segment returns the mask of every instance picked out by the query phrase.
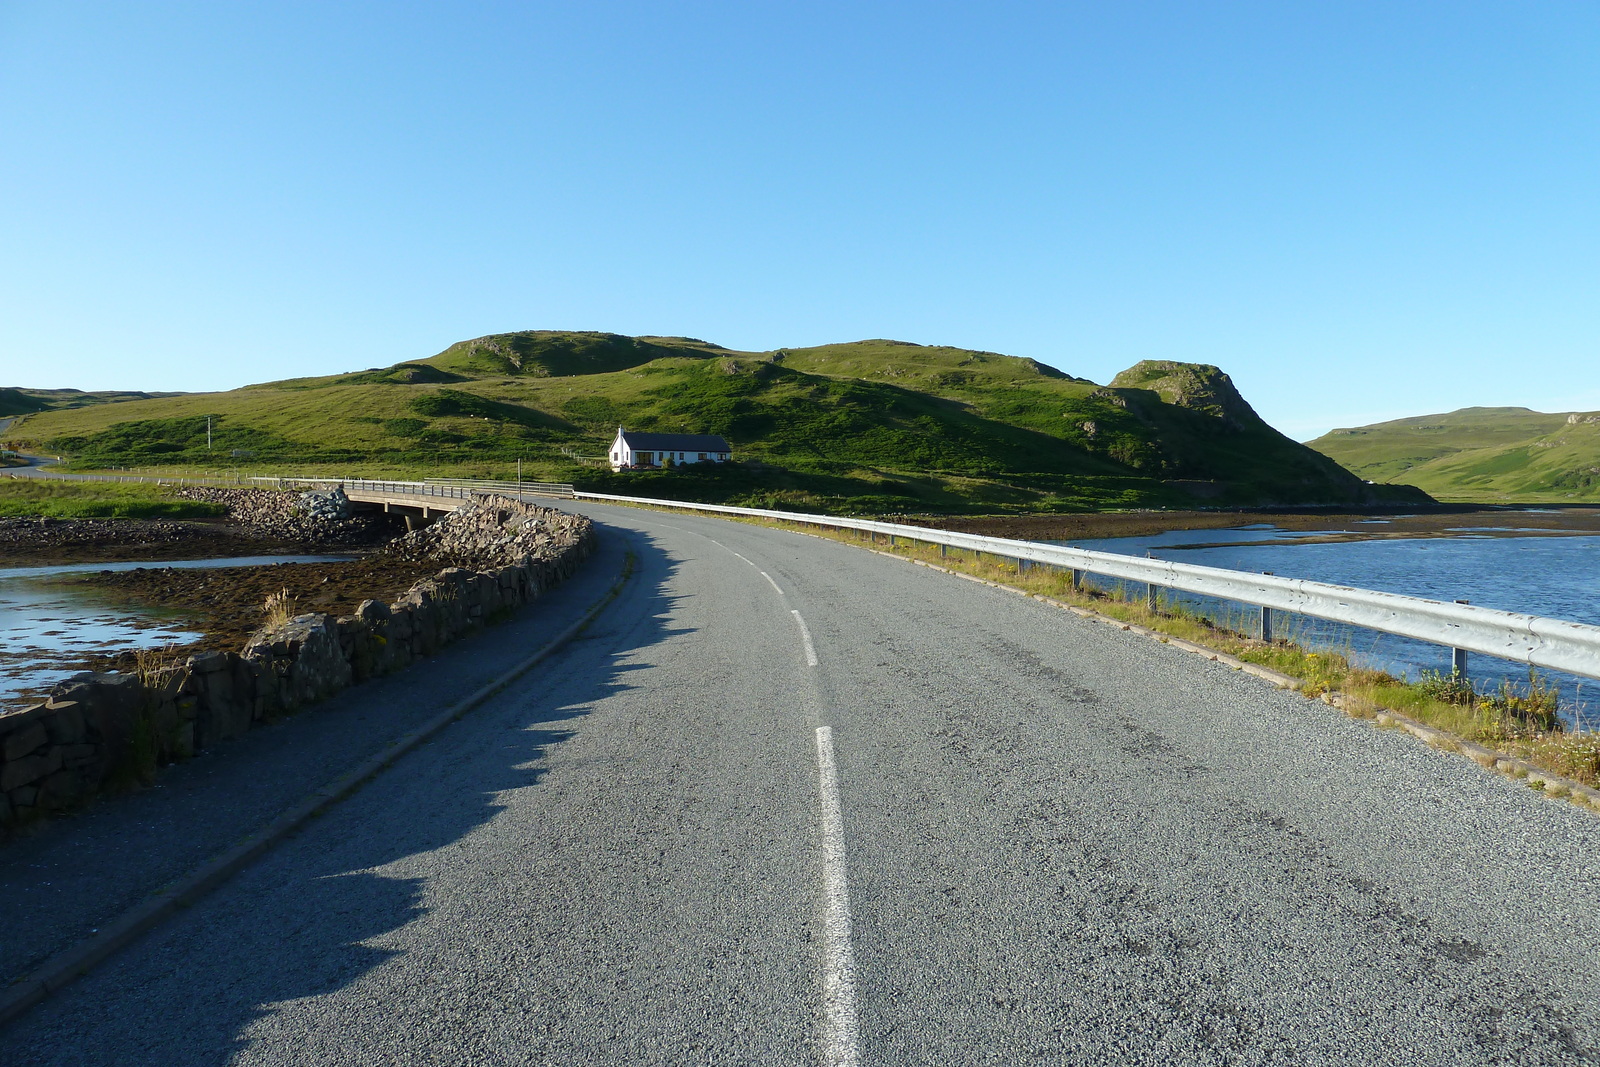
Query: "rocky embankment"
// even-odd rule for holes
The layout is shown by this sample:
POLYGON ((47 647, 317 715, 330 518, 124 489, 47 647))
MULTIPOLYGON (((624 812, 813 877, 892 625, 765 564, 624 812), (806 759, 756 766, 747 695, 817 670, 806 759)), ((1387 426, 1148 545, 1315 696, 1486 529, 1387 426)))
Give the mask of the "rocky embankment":
POLYGON ((390 542, 381 551, 382 555, 395 559, 485 570, 528 556, 539 556, 593 524, 587 518, 553 509, 534 506, 506 497, 481 497, 441 521, 390 542))
POLYGON ((401 526, 401 519, 378 512, 356 513, 342 490, 337 488, 299 493, 258 489, 202 487, 188 487, 177 490, 177 495, 186 499, 223 505, 227 508, 229 520, 250 536, 263 540, 290 542, 303 545, 329 548, 370 546, 389 540, 401 526))
POLYGON ((431 526, 398 540, 386 552, 391 558, 444 569, 415 583, 393 603, 367 599, 348 615, 304 614, 278 620, 253 635, 240 652, 206 651, 169 666, 151 665, 131 673, 83 673, 55 686, 46 702, 0 716, 0 834, 53 812, 74 808, 99 793, 149 781, 160 764, 182 758, 374 676, 397 671, 469 631, 532 600, 572 573, 594 548, 594 525, 586 518, 501 497, 485 497, 431 526))
POLYGON ((192 500, 220 503, 229 509, 225 519, 198 521, 117 519, 0 518, 0 562, 17 565, 176 559, 360 550, 374 548, 405 532, 402 518, 378 512, 353 514, 342 492, 300 494, 265 489, 181 488, 177 494, 192 500))
POLYGON ((168 554, 162 550, 203 543, 212 547, 238 544, 240 539, 212 523, 163 520, 0 518, 0 559, 20 565, 35 563, 75 562, 85 559, 110 561, 168 554))

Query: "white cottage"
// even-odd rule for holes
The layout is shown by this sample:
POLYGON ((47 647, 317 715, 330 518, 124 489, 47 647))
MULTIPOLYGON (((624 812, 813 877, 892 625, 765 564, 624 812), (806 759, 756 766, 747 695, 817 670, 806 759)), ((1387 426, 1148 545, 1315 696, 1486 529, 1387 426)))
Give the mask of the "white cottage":
POLYGON ((610 464, 613 470, 645 468, 659 468, 670 465, 706 462, 725 462, 731 459, 731 448, 723 437, 712 435, 670 434, 631 432, 620 427, 609 454, 610 464))

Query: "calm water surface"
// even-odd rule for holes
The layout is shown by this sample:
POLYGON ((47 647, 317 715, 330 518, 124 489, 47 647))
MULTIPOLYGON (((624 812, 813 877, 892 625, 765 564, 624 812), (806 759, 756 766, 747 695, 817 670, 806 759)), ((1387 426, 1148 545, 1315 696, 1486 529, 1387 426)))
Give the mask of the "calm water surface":
MULTIPOLYGON (((1600 535, 1505 536, 1517 529, 1513 512, 1506 527, 1455 529, 1446 537, 1381 539, 1383 519, 1366 523, 1380 538, 1328 543, 1303 543, 1318 534, 1259 525, 1226 530, 1175 531, 1154 536, 1056 542, 1081 548, 1239 570, 1262 572, 1448 601, 1466 599, 1473 604, 1600 625, 1600 535)), ((1424 669, 1449 671, 1450 650, 1429 644, 1296 616, 1278 631, 1312 645, 1348 653, 1358 663, 1416 679, 1424 669)), ((1578 702, 1586 720, 1600 708, 1600 682, 1548 672, 1568 700, 1578 702)), ((1501 679, 1527 680, 1527 667, 1474 654, 1469 673, 1481 684, 1497 685, 1501 679)), ((1182 602, 1218 617, 1241 619, 1242 607, 1182 594, 1182 602)))
POLYGON ((24 703, 24 695, 42 690, 80 670, 83 658, 100 653, 187 643, 202 637, 179 607, 163 611, 125 604, 92 587, 61 584, 54 579, 86 573, 133 570, 140 567, 207 568, 263 566, 279 563, 328 562, 349 558, 341 556, 258 556, 220 559, 148 562, 93 563, 23 568, 0 568, 0 710, 24 703))

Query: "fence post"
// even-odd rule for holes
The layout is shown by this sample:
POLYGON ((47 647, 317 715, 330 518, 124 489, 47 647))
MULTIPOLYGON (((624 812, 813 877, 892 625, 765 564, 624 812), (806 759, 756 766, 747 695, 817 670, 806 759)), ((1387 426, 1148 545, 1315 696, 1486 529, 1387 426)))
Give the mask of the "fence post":
MULTIPOLYGON (((1458 678, 1466 678, 1468 671, 1468 651, 1460 648, 1452 648, 1452 675, 1458 678)), ((1463 605, 1469 604, 1469 600, 1457 599, 1455 603, 1463 605)))

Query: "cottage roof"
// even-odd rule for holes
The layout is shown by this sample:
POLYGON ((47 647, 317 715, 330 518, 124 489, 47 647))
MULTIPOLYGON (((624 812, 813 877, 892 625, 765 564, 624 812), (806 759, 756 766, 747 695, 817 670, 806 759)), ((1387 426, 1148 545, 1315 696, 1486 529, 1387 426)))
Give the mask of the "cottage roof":
POLYGON ((623 430, 621 435, 626 444, 635 451, 691 452, 732 452, 724 437, 713 435, 646 433, 623 430))

